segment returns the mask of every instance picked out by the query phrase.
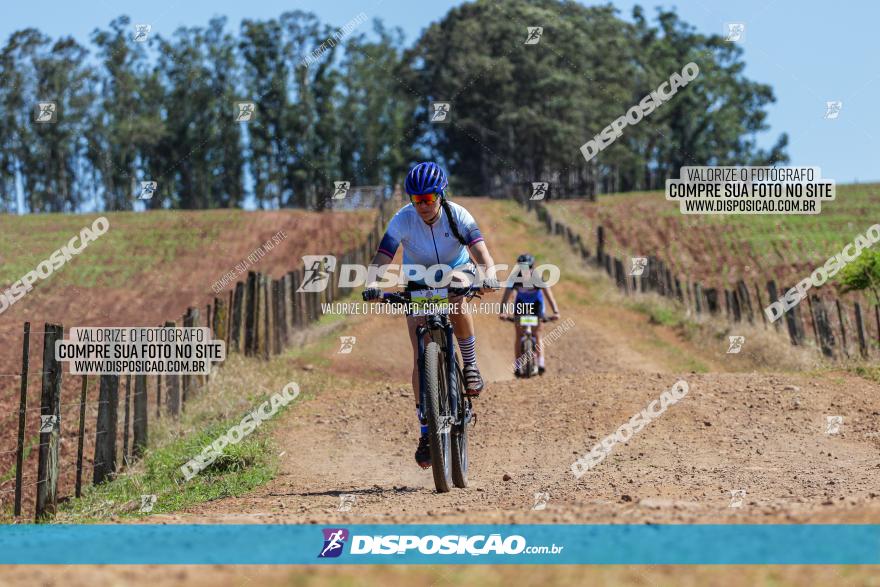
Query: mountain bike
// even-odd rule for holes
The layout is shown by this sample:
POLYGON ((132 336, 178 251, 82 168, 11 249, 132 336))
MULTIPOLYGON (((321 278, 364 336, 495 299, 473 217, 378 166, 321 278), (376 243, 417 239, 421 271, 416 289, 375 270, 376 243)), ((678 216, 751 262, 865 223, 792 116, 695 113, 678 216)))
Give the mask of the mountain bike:
POLYGON ((467 302, 477 295, 476 288, 449 287, 416 291, 386 292, 382 293, 382 300, 387 303, 412 304, 418 315, 425 317, 425 324, 417 327, 420 405, 428 421, 430 450, 434 481, 438 492, 450 492, 450 484, 462 489, 468 486, 468 424, 477 422, 470 397, 464 395, 462 363, 456 346, 452 323, 443 308, 451 299, 465 297, 467 302), (426 334, 430 342, 425 344, 426 334))
MULTIPOLYGON (((528 378, 538 374, 538 369, 536 359, 537 338, 533 331, 533 327, 537 326, 539 317, 535 315, 517 315, 513 316, 507 316, 503 319, 520 324, 523 328, 523 333, 520 339, 520 358, 525 358, 525 362, 520 369, 521 377, 528 378)), ((540 317, 540 322, 549 322, 552 318, 540 317)))

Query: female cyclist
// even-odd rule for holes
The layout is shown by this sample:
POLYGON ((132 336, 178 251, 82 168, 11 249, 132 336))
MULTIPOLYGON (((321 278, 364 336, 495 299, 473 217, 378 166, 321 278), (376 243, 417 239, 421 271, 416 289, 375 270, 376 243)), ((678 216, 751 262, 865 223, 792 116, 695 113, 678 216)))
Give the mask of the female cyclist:
MULTIPOLYGON (((533 280, 532 276, 535 260, 531 254, 525 253, 517 257, 517 263, 520 267, 521 278, 505 289, 501 303, 503 309, 512 291, 516 292, 514 307, 514 315, 536 315, 539 319, 538 324, 532 328, 536 339, 535 353, 538 361, 538 373, 543 376, 545 367, 540 319, 544 317, 544 297, 546 291, 546 297, 554 312, 549 320, 557 320, 559 316, 558 306, 549 286, 541 285, 538 279, 533 280)), ((514 365, 518 364, 520 349, 520 341, 523 334, 523 328, 516 322, 514 345, 514 365)), ((508 314, 502 312, 498 317, 503 320, 507 318, 508 314)), ((515 366, 514 375, 518 377, 522 374, 515 366)))
MULTIPOLYGON (((446 199, 444 191, 448 183, 445 173, 440 166, 432 162, 415 164, 405 179, 405 191, 409 194, 411 203, 400 209, 392 218, 370 265, 386 265, 391 262, 399 246, 403 245, 403 265, 427 268, 437 264, 450 266, 453 275, 469 274, 468 282, 472 282, 477 270, 471 259, 471 254, 482 271, 495 264, 474 219, 465 208, 446 199)), ((471 314, 459 312, 450 312, 450 318, 462 357, 466 395, 476 397, 485 387, 476 363, 475 333, 471 314)), ((431 466, 427 421, 419 406, 418 344, 416 337, 416 327, 425 322, 423 317, 407 316, 408 331, 413 353, 412 384, 422 434, 415 456, 417 462, 423 469, 431 466)), ((376 286, 382 276, 380 272, 374 282, 368 284, 362 296, 366 300, 377 299, 382 293, 376 286)), ((494 278, 485 278, 479 291, 484 292, 501 287, 494 278)), ((406 290, 428 289, 424 280, 407 281, 406 290)), ((439 269, 434 277, 437 282, 446 277, 439 269)))

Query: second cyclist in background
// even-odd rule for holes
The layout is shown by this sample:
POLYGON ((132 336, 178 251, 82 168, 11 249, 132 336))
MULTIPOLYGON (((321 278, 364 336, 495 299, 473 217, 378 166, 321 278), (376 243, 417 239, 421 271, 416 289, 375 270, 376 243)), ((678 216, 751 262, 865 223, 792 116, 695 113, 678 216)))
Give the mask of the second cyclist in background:
MULTIPOLYGON (((541 376, 545 371, 545 361, 542 342, 541 319, 545 317, 544 308, 545 301, 549 303, 554 314, 547 319, 556 320, 560 317, 557 304, 550 287, 546 285, 542 285, 538 279, 532 279, 532 272, 534 268, 535 260, 531 254, 525 253, 516 258, 520 271, 520 278, 505 288, 501 302, 503 310, 512 292, 515 292, 514 309, 513 315, 532 315, 537 316, 539 320, 533 331, 537 341, 536 350, 538 365, 538 372, 541 376)), ((520 349, 520 340, 524 330, 517 321, 514 342, 514 360, 516 365, 520 349)), ((498 317, 503 320, 507 319, 509 314, 502 312, 498 317)), ((516 367, 513 374, 518 377, 522 375, 516 367)))

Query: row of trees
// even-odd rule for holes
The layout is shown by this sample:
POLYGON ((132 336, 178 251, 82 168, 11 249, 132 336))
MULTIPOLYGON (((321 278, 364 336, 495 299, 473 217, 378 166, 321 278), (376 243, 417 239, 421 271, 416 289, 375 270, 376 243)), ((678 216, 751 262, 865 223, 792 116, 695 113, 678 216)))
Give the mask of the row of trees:
POLYGON ((351 181, 353 185, 391 184, 407 160, 404 117, 398 107, 393 72, 401 63, 402 35, 375 23, 371 36, 361 33, 347 38, 343 60, 335 55, 342 47, 334 43, 315 63, 303 64, 302 58, 333 35, 335 28, 320 24, 314 15, 296 11, 268 21, 243 21, 237 36, 229 31, 225 19, 215 18, 204 28, 181 28, 171 38, 150 34, 145 42, 134 42, 134 28, 127 16, 114 20, 107 30, 96 30, 91 37, 96 59, 89 59, 90 51, 68 38, 53 42, 34 28, 13 33, 0 55, 0 103, 9 116, 0 116, 0 206, 9 211, 16 208, 16 181, 21 183, 27 212, 68 211, 93 206, 114 210, 133 208, 143 181, 157 181, 155 197, 145 201, 149 207, 202 208, 242 206, 250 191, 260 207, 299 206, 320 207, 332 193, 334 181, 351 181), (56 122, 47 125, 34 122, 35 104, 49 100, 57 102, 56 122), (257 111, 250 122, 238 122, 234 105, 241 100, 255 102, 257 111))
POLYGON ((715 36, 700 35, 671 12, 660 11, 654 25, 636 7, 631 23, 619 18, 612 6, 591 7, 560 0, 480 0, 453 9, 407 48, 401 33, 374 21, 337 42, 336 29, 299 10, 266 21, 244 20, 234 33, 223 18, 215 18, 205 27, 181 28, 168 37, 152 32, 140 43, 127 16, 92 34, 90 49, 67 37, 54 41, 32 28, 13 33, 0 53, 0 209, 16 210, 19 189, 27 212, 132 209, 144 180, 158 183, 149 207, 202 208, 241 206, 249 196, 261 207, 322 207, 337 180, 359 185, 397 184, 410 162, 432 156, 447 163, 457 193, 507 194, 532 181, 549 181, 554 194, 582 194, 658 187, 684 164, 762 164, 785 161, 785 135, 769 153, 755 148, 754 135, 766 128, 764 107, 774 99, 770 87, 744 79, 740 48, 715 36), (587 165, 578 148, 690 60, 700 64, 700 77, 587 165), (56 101, 55 123, 36 123, 34 108, 39 101, 56 101), (431 123, 431 101, 451 102, 448 124, 431 123), (250 122, 237 122, 234 102, 253 101, 257 109, 250 122), (538 43, 525 44, 527 26, 544 27, 538 43), (317 61, 302 59, 324 44, 317 61))
POLYGON ((650 24, 640 6, 634 9, 632 23, 621 20, 612 6, 585 7, 575 1, 535 0, 530 2, 480 1, 455 8, 440 22, 431 25, 409 52, 405 61, 421 65, 407 70, 413 88, 432 96, 453 98, 456 125, 448 125, 436 136, 436 148, 452 161, 452 168, 472 190, 504 193, 505 187, 528 181, 550 181, 555 194, 581 194, 661 188, 668 177, 677 177, 681 165, 760 165, 787 162, 784 133, 769 152, 756 148, 755 134, 767 129, 765 107, 774 100, 771 87, 744 78, 741 48, 718 35, 701 35, 670 11, 659 10, 655 25, 650 24), (577 149, 692 60, 701 68, 698 79, 646 117, 588 164, 577 149), (538 44, 523 45, 528 25, 544 27, 538 44))

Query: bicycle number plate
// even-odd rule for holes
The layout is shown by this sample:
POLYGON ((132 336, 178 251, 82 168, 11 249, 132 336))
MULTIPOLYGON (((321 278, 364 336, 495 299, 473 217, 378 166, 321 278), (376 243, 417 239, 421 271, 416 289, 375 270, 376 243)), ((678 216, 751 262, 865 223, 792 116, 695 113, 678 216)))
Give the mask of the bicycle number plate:
POLYGON ((411 291, 411 299, 413 315, 444 314, 449 313, 448 292, 446 288, 411 291))
POLYGON ((524 315, 519 317, 519 321, 520 325, 527 326, 537 326, 538 322, 538 317, 530 315, 524 315))

